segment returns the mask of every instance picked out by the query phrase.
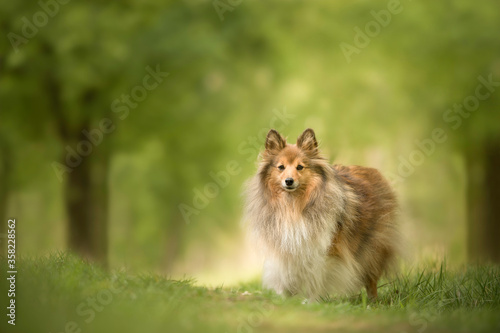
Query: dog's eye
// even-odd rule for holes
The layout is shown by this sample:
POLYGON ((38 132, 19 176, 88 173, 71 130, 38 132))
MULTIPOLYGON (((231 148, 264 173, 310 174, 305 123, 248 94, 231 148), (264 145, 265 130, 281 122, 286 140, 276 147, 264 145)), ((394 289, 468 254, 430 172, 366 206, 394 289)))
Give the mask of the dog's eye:
POLYGON ((279 164, 278 169, 282 171, 285 170, 285 166, 284 165, 280 165, 279 164))
POLYGON ((300 171, 301 170, 304 168, 302 165, 298 165, 296 169, 300 171))

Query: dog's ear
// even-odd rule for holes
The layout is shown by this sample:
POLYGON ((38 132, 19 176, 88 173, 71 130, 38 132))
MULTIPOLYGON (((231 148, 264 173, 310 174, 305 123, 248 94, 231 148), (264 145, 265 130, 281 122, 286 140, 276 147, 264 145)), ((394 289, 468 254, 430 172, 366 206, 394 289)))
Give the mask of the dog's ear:
POLYGON ((286 147, 286 141, 276 130, 272 129, 267 134, 265 146, 266 150, 271 151, 279 151, 286 147))
POLYGON ((313 154, 317 154, 318 152, 318 145, 317 140, 316 140, 314 131, 312 129, 308 128, 298 137, 297 142, 297 147, 309 153, 313 154))

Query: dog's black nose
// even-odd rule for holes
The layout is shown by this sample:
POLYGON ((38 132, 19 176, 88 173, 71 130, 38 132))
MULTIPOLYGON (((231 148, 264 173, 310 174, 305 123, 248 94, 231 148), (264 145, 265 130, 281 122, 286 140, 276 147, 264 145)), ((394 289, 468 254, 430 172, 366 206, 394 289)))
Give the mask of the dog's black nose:
POLYGON ((285 183, 287 186, 291 186, 292 185, 294 181, 293 178, 287 178, 286 180, 285 178, 285 183))

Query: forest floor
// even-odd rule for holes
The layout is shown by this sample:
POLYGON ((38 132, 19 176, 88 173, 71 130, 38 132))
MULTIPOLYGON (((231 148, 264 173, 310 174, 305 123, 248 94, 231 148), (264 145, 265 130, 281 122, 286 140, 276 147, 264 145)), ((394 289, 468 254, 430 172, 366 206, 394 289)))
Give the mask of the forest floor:
MULTIPOLYGON (((428 264, 424 267, 405 269, 392 279, 379 282, 379 299, 375 302, 368 301, 364 291, 349 297, 328 298, 312 304, 303 304, 303 299, 299 297, 285 299, 260 287, 260 282, 244 283, 234 287, 221 286, 216 288, 196 286, 189 280, 172 280, 157 274, 133 274, 123 270, 107 272, 70 255, 59 253, 47 257, 19 260, 15 286, 16 326, 8 324, 9 318, 2 314, 0 332, 49 332, 54 333, 105 332, 332 332, 500 332, 500 268, 495 266, 467 267, 448 271, 444 264, 428 264)), ((9 286, 5 270, 1 273, 0 290, 1 307, 6 313, 8 304, 7 293, 9 286)), ((1 267, 6 267, 6 260, 0 260, 1 267)))

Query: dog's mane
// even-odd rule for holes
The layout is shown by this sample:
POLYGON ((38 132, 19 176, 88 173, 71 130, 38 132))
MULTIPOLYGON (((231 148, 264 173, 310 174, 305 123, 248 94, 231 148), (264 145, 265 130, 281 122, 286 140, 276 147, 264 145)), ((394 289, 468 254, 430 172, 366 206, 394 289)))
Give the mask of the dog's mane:
POLYGON ((277 189, 273 189, 268 180, 271 169, 275 163, 276 155, 264 150, 260 157, 260 162, 257 174, 246 184, 246 199, 245 216, 253 236, 264 246, 270 250, 282 253, 293 253, 305 247, 296 245, 325 240, 324 250, 328 250, 330 237, 324 237, 329 234, 333 237, 340 223, 345 223, 345 217, 353 215, 345 214, 353 211, 352 200, 348 200, 349 193, 337 175, 337 171, 329 164, 328 160, 319 154, 308 157, 308 165, 314 175, 315 181, 301 189, 294 195, 289 195, 281 191, 277 194, 277 189))

